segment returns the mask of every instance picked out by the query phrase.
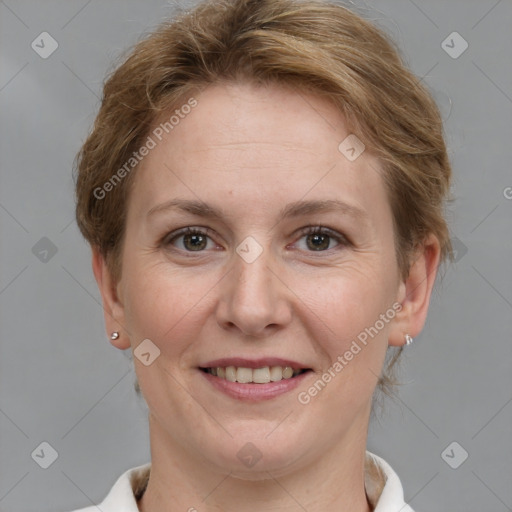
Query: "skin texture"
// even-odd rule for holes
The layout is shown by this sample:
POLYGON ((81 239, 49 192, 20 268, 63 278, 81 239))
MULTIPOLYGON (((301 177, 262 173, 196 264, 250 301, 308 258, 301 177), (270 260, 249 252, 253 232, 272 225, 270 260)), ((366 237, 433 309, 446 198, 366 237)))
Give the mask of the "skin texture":
POLYGON ((298 510, 299 504, 310 512, 321 510, 361 512, 370 510, 364 491, 364 456, 372 396, 388 345, 403 345, 405 332, 415 337, 423 328, 439 259, 439 243, 432 235, 417 255, 406 282, 400 279, 395 254, 391 211, 378 162, 367 151, 351 163, 337 148, 349 133, 340 114, 322 98, 275 85, 263 89, 247 84, 216 84, 195 95, 199 105, 143 159, 136 176, 129 202, 120 282, 114 283, 100 254, 93 249, 93 269, 103 297, 107 332, 120 331, 120 339, 111 341, 118 349, 134 349, 147 337, 160 349, 160 356, 148 367, 134 357, 135 371, 149 408, 152 467, 148 488, 138 507, 144 512, 196 509, 200 511, 298 510), (235 356, 253 358, 268 356, 288 358, 314 370, 297 389, 270 400, 248 403, 223 395, 204 379, 197 367, 212 359, 235 356), (299 404, 297 394, 307 389, 346 351, 359 333, 372 326, 396 302, 403 307, 308 405, 299 404), (367 221, 357 220, 341 211, 318 212, 282 219, 279 212, 290 202, 340 200, 363 210, 367 221), (201 201, 221 211, 221 218, 211 218, 171 209, 147 215, 153 207, 177 198, 201 201), (188 226, 210 230, 204 250, 187 252, 191 244, 168 234, 188 226), (321 251, 311 249, 311 237, 300 231, 310 226, 327 226, 342 238, 325 238, 328 249, 321 251), (235 250, 248 235, 257 240, 263 251, 253 263, 246 263, 235 250), (248 469, 236 455, 247 442, 253 442, 263 457, 248 469))

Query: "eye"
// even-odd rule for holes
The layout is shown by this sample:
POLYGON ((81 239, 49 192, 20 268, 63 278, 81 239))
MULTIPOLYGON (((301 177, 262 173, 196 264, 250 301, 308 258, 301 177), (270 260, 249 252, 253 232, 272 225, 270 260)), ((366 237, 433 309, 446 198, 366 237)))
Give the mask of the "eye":
POLYGON ((174 232, 167 236, 163 241, 164 245, 171 245, 181 250, 189 252, 199 252, 208 249, 213 249, 217 246, 206 232, 209 230, 202 230, 200 229, 188 227, 177 232, 174 232))
POLYGON ((299 250, 320 252, 329 250, 341 246, 349 245, 347 239, 342 235, 328 228, 317 226, 315 227, 308 227, 301 232, 302 236, 297 243, 299 250))

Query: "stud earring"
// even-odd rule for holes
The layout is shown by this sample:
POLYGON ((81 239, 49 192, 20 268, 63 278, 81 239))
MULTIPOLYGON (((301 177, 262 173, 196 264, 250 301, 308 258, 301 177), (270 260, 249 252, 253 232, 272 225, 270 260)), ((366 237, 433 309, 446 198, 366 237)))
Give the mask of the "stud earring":
POLYGON ((119 332, 116 331, 112 333, 110 337, 112 341, 113 340, 117 340, 119 337, 119 332))
POLYGON ((405 334, 405 339, 407 347, 408 346, 412 344, 414 340, 413 339, 409 334, 405 334))

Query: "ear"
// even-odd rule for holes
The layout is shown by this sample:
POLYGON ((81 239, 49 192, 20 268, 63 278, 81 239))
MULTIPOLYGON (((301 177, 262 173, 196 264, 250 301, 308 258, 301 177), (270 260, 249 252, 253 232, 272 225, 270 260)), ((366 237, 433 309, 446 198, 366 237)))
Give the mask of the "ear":
POLYGON ((130 342, 127 331, 123 327, 125 323, 124 318, 124 308, 118 297, 117 284, 113 280, 104 258, 97 247, 93 247, 92 252, 92 266, 94 275, 102 297, 105 322, 108 337, 112 345, 122 350, 130 348, 130 342), (116 331, 119 332, 119 337, 116 341, 111 339, 111 333, 116 331))
POLYGON ((426 320, 430 299, 437 273, 440 257, 440 245, 437 238, 432 234, 427 237, 420 250, 415 253, 408 277, 400 283, 397 300, 402 305, 402 309, 397 313, 391 327, 388 342, 389 346, 399 346, 405 344, 405 334, 409 334, 413 338, 421 332, 426 320))

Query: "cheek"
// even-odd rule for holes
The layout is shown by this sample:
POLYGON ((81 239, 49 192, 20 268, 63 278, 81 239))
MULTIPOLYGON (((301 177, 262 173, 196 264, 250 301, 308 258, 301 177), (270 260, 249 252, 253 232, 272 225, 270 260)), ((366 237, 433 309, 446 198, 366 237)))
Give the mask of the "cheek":
POLYGON ((203 324, 199 319, 205 315, 205 311, 209 306, 208 291, 212 289, 218 280, 211 275, 192 275, 188 272, 183 270, 171 270, 167 263, 146 264, 142 261, 135 261, 127 263, 127 270, 131 267, 132 271, 127 273, 129 277, 125 285, 125 318, 126 324, 132 335, 135 345, 142 339, 149 338, 158 346, 163 354, 183 350, 203 324))
POLYGON ((375 264, 357 265, 347 265, 320 279, 297 280, 294 285, 298 296, 304 298, 304 307, 302 311, 304 325, 309 325, 310 334, 326 354, 329 361, 333 361, 351 351, 347 356, 351 358, 347 367, 370 366, 378 371, 387 346, 387 335, 394 313, 392 309, 393 297, 393 275, 384 271, 381 261, 375 258, 375 264), (383 321, 381 315, 386 316, 383 321))
POLYGON ((353 264, 348 262, 328 276, 323 279, 323 283, 316 282, 316 286, 310 286, 316 303, 322 313, 322 317, 328 318, 335 326, 357 326, 364 327, 368 321, 373 321, 390 306, 389 301, 392 296, 392 281, 380 262, 360 261, 353 264))
POLYGON ((365 410, 374 392, 384 362, 388 344, 388 332, 394 312, 389 298, 391 296, 381 276, 379 281, 369 273, 363 274, 358 273, 342 273, 334 279, 326 280, 327 287, 317 287, 316 291, 303 309, 304 318, 309 319, 302 324, 308 326, 309 335, 323 355, 324 364, 317 380, 308 387, 302 389, 301 400, 307 400, 320 410, 327 408, 329 417, 334 424, 345 425, 357 410, 365 410), (380 315, 387 313, 387 322, 383 321, 380 315))

